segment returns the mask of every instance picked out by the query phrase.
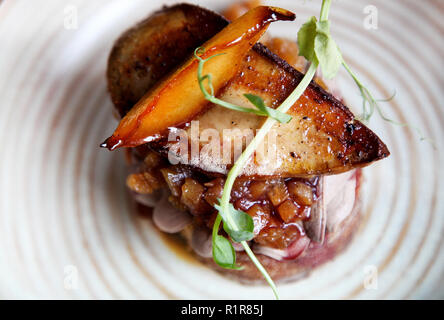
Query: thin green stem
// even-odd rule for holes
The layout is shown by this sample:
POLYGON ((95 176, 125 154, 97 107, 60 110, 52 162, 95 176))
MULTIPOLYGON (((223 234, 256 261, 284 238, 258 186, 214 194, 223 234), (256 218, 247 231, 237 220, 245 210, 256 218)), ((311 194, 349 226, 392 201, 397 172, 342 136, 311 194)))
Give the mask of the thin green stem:
MULTIPOLYGON (((342 64, 346 70, 350 75, 358 87, 362 96, 363 100, 363 114, 359 117, 364 121, 368 121, 373 114, 375 109, 381 118, 385 121, 398 126, 405 127, 409 127, 413 129, 417 132, 420 137, 420 141, 427 140, 432 141, 424 137, 420 129, 417 127, 407 123, 398 122, 393 120, 389 118, 384 114, 379 106, 378 101, 382 101, 386 102, 391 100, 395 94, 393 94, 390 98, 381 100, 377 100, 373 97, 368 89, 364 86, 344 60, 343 60, 342 64), (367 102, 370 108, 368 114, 366 106, 367 102)), ((435 145, 431 142, 433 147, 435 145)))
MULTIPOLYGON (((233 220, 233 218, 229 213, 229 208, 231 192, 236 179, 257 147, 263 140, 269 131, 277 121, 269 116, 255 136, 242 153, 228 173, 227 178, 225 182, 222 196, 220 200, 220 204, 219 213, 213 227, 213 239, 217 236, 222 218, 220 212, 224 213, 226 221, 223 221, 238 230, 236 224, 233 220)), ((297 101, 309 85, 315 74, 317 67, 317 62, 312 62, 307 72, 304 76, 301 81, 295 89, 276 110, 278 112, 286 113, 297 101)), ((266 270, 251 250, 246 241, 242 241, 241 243, 251 260, 262 274, 272 289, 277 300, 279 297, 276 286, 266 270)), ((331 3, 331 0, 323 0, 320 17, 321 22, 328 20, 328 15, 331 3)), ((207 93, 203 83, 204 78, 207 78, 211 88, 211 77, 202 77, 202 73, 203 63, 199 63, 198 78, 200 86, 202 92, 207 93)), ((198 57, 199 61, 204 61, 198 57)))
POLYGON ((214 223, 212 233, 212 239, 214 239, 218 233, 220 225, 220 224, 222 220, 221 216, 218 214, 214 223))
POLYGON ((268 273, 262 265, 254 254, 251 249, 248 245, 246 241, 242 241, 241 243, 245 251, 257 268, 262 274, 265 279, 270 286, 271 287, 276 299, 279 300, 279 295, 275 284, 272 279, 269 275, 268 273))
MULTIPOLYGON (((237 177, 241 172, 247 161, 254 152, 256 148, 263 140, 266 135, 277 121, 271 118, 267 118, 267 119, 250 143, 237 160, 229 172, 225 183, 220 203, 221 210, 228 213, 229 207, 229 201, 233 185, 237 177)), ((277 109, 278 110, 285 113, 289 110, 300 97, 312 80, 315 74, 317 65, 312 63, 301 81, 296 88, 277 109)), ((275 284, 267 272, 254 255, 246 242, 241 242, 247 253, 266 280, 275 292, 275 284)), ((231 216, 227 213, 227 222, 234 225, 231 216)), ((275 293, 275 294, 278 299, 277 292, 275 293)))
POLYGON ((278 113, 271 115, 271 112, 275 110, 265 106, 266 112, 258 109, 244 107, 232 104, 228 102, 222 100, 215 97, 214 93, 214 89, 212 83, 212 78, 211 74, 202 75, 203 71, 203 67, 205 62, 215 57, 225 54, 226 53, 222 53, 216 54, 205 59, 203 59, 197 55, 200 48, 195 49, 195 57, 198 59, 199 63, 198 62, 197 76, 200 89, 206 99, 211 102, 229 109, 242 112, 255 114, 261 116, 269 117, 273 117, 280 121, 286 123, 292 118, 284 117, 278 113), (210 92, 206 89, 204 81, 207 80, 210 92), (266 111, 269 110, 268 114, 266 111))
POLYGON ((331 4, 331 0, 323 0, 322 6, 321 9, 320 17, 320 21, 324 21, 328 20, 328 16, 331 4))
MULTIPOLYGON (((256 148, 262 141, 270 129, 277 121, 271 118, 268 118, 247 147, 237 160, 229 172, 225 183, 220 205, 222 210, 228 210, 229 201, 233 185, 235 181, 248 159, 254 152, 256 148)), ((316 71, 316 65, 312 62, 307 72, 297 87, 286 99, 277 110, 283 112, 287 112, 290 108, 299 98, 308 86, 313 78, 316 71)))
POLYGON ((360 93, 363 99, 363 112, 361 116, 359 117, 364 121, 368 121, 371 117, 373 115, 375 108, 380 114, 380 111, 377 102, 371 94, 370 92, 363 84, 354 73, 345 61, 343 59, 342 64, 346 70, 350 75, 358 87, 360 91, 360 93), (367 114, 367 102, 369 105, 369 111, 367 114))
POLYGON ((355 82, 360 88, 364 86, 353 72, 346 62, 343 59, 342 64, 347 71, 353 79, 355 82))

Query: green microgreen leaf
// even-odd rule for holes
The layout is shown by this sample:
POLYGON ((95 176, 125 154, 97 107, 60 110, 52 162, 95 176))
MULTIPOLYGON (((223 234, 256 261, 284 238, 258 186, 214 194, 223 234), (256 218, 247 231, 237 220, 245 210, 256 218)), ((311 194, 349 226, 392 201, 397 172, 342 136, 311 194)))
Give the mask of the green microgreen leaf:
POLYGON ((331 4, 331 0, 323 0, 320 19, 318 22, 316 17, 311 17, 300 29, 298 33, 298 38, 299 54, 316 65, 319 64, 323 77, 330 79, 335 77, 342 64, 352 78, 357 86, 362 97, 362 114, 357 118, 364 122, 368 121, 376 111, 382 119, 394 125, 411 127, 417 131, 421 137, 420 140, 427 140, 422 135, 419 129, 406 123, 397 122, 385 116, 382 111, 378 103, 380 101, 385 101, 375 99, 369 90, 361 82, 346 63, 343 58, 341 53, 330 32, 330 21, 328 21, 328 16, 329 8, 331 4))
POLYGON ((330 34, 330 22, 327 20, 323 20, 317 21, 316 17, 311 17, 301 28, 298 33, 298 38, 299 54, 316 65, 320 65, 324 76, 329 79, 334 77, 337 73, 342 63, 342 56, 339 49, 330 34))
POLYGON ((245 97, 255 106, 261 111, 269 117, 273 118, 278 121, 282 123, 288 123, 292 118, 289 114, 283 113, 276 110, 265 105, 265 104, 264 100, 260 97, 256 95, 252 94, 244 94, 245 97))
POLYGON ((333 78, 337 73, 343 61, 342 56, 335 42, 330 34, 330 21, 319 21, 316 25, 316 29, 317 33, 314 42, 314 50, 320 66, 322 71, 322 75, 326 78, 329 79, 333 78))
POLYGON ((252 217, 246 213, 240 210, 236 210, 230 202, 228 211, 222 211, 219 205, 215 205, 215 207, 219 212, 222 218, 223 222, 223 227, 232 240, 236 242, 249 241, 254 237, 254 223, 252 217))
POLYGON ((318 61, 315 52, 314 47, 315 43, 315 39, 317 32, 316 27, 317 21, 316 17, 312 16, 307 22, 303 24, 301 28, 299 29, 298 34, 297 40, 299 49, 299 55, 304 56, 307 60, 317 64, 318 61))
POLYGON ((212 240, 212 252, 214 261, 220 266, 227 269, 240 269, 235 265, 236 261, 236 254, 233 246, 229 240, 222 236, 216 235, 212 240))
POLYGON ((220 53, 209 57, 203 60, 199 55, 204 53, 204 49, 202 47, 198 47, 194 52, 194 55, 199 62, 198 66, 197 75, 198 80, 200 89, 207 100, 213 103, 232 110, 248 113, 257 114, 255 115, 270 117, 280 122, 285 123, 289 122, 291 120, 291 116, 268 107, 264 105, 264 109, 257 109, 244 107, 232 104, 226 101, 216 98, 214 94, 214 88, 212 84, 212 75, 210 74, 202 75, 205 62, 224 53, 220 53), (209 89, 209 92, 205 86, 205 81, 209 89))
POLYGON ((224 268, 229 269, 239 270, 243 268, 236 266, 236 254, 234 248, 232 244, 229 240, 222 236, 218 235, 219 228, 221 223, 222 219, 220 215, 218 215, 215 221, 213 226, 212 239, 212 251, 213 259, 215 263, 224 268))

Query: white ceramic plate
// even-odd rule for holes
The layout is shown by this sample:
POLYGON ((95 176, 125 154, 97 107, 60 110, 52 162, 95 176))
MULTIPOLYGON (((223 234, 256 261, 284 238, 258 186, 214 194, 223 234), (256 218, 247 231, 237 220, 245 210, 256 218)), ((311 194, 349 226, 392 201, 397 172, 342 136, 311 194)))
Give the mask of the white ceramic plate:
MULTIPOLYGON (((121 32, 165 3, 170 4, 175 1, 41 1, 4 1, 0 7, 0 156, 0 298, 192 298, 246 299, 273 298, 271 291, 267 286, 245 286, 227 279, 181 255, 156 232, 150 222, 136 215, 125 187, 125 169, 122 151, 111 152, 97 147, 112 131, 116 124, 112 116, 112 106, 107 93, 104 73, 108 54, 113 42, 121 32)), ((368 1, 342 0, 333 2, 331 13, 332 31, 347 60, 378 97, 388 97, 396 90, 396 98, 382 107, 391 118, 416 125, 435 144, 420 141, 415 130, 393 126, 375 116, 368 125, 389 145, 392 155, 365 170, 363 223, 351 245, 333 261, 315 270, 310 277, 294 283, 278 286, 282 297, 290 299, 329 298, 444 298, 444 156, 443 61, 444 3, 438 0, 418 1, 373 0, 373 8, 367 7, 368 1), (378 16, 376 29, 368 29, 368 13, 376 8, 378 16), (368 286, 368 276, 377 275, 368 286)), ((271 33, 295 39, 299 25, 312 15, 318 15, 320 1, 269 1, 297 13, 297 23, 278 23, 270 28, 271 33)), ((341 72, 339 82, 348 104, 358 111, 361 102, 357 90, 347 76, 341 72)), ((228 1, 192 1, 215 10, 223 9, 228 1)))

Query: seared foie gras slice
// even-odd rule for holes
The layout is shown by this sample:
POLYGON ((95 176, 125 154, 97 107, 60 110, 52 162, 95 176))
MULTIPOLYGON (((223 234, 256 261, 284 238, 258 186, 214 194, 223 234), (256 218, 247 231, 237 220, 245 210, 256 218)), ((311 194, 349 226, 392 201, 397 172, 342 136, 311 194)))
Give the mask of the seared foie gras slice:
MULTIPOLYGON (((298 176, 303 177, 344 172, 354 168, 366 166, 372 162, 388 156, 389 152, 384 143, 369 129, 356 119, 345 105, 328 93, 313 81, 301 97, 288 112, 294 117, 288 124, 276 123, 264 141, 265 152, 257 152, 244 169, 242 176, 298 176)), ((262 97, 269 106, 276 107, 288 96, 304 76, 262 45, 257 44, 243 60, 241 69, 219 95, 220 99, 245 107, 252 106, 242 94, 251 93, 262 97)), ((194 119, 200 133, 215 129, 220 135, 219 141, 240 139, 248 133, 259 129, 265 118, 248 113, 244 114, 212 104, 207 111, 194 119), (225 129, 237 129, 228 131, 225 129)), ((215 149, 199 139, 201 135, 192 134, 193 125, 187 129, 187 137, 198 140, 190 142, 201 144, 199 159, 191 159, 190 164, 208 173, 226 174, 232 162, 223 157, 218 157, 213 154, 215 149)), ((165 148, 171 151, 177 150, 177 155, 180 159, 180 149, 176 142, 166 143, 165 148)))

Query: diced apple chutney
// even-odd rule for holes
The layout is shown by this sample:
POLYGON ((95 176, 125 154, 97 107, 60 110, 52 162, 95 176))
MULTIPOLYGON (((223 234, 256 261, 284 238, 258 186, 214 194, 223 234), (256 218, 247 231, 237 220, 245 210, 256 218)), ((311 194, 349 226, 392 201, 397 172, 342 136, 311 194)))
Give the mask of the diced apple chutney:
MULTIPOLYGON (((264 177, 255 178, 238 178, 234 184, 231 196, 231 201, 236 209, 244 211, 253 218, 255 237, 253 241, 275 248, 283 249, 303 234, 302 221, 310 219, 311 205, 316 201, 318 178, 311 179, 264 177)), ((169 166, 159 169, 174 199, 173 203, 180 203, 202 224, 211 227, 216 215, 215 207, 222 195, 225 179, 221 177, 210 177, 200 172, 195 172, 184 166, 169 166)))

